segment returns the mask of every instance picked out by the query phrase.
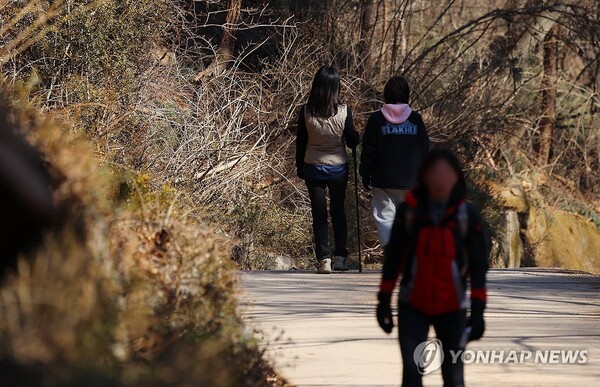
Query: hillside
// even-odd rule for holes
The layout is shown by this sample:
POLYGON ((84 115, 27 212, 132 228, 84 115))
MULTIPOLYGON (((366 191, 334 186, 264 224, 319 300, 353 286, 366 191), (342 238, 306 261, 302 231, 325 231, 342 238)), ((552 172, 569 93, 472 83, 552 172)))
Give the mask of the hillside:
MULTIPOLYGON (((23 187, 11 173, 0 169, 0 177, 8 188, 4 226, 0 332, 0 374, 37 380, 43 375, 50 385, 76 385, 84 378, 114 385, 172 384, 185 385, 286 385, 272 370, 238 313, 235 269, 311 268, 313 252, 308 195, 293 166, 297 111, 306 100, 314 72, 323 64, 334 65, 342 74, 342 98, 352 109, 360 133, 369 115, 381 106, 383 84, 392 75, 405 75, 412 87, 411 106, 421 113, 434 145, 451 146, 464 162, 470 186, 470 200, 482 209, 489 232, 493 267, 558 267, 600 274, 600 76, 600 5, 597 1, 537 0, 447 0, 433 3, 398 0, 325 1, 185 0, 16 0, 0 3, 1 135, 18 145, 23 162, 23 187), (39 197, 23 198, 23 191, 40 193, 39 197)), ((349 186, 346 203, 348 218, 362 217, 362 246, 357 245, 355 225, 349 223, 351 267, 357 267, 357 250, 363 251, 368 268, 379 268, 381 257, 367 191, 360 191, 356 209, 354 191, 349 186)), ((0 147, 0 156, 13 155, 12 145, 0 147)))

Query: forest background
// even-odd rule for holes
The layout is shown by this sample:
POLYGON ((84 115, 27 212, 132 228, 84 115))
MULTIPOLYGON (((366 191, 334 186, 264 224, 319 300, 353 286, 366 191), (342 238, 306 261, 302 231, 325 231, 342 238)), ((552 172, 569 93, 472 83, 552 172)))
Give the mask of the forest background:
MULTIPOLYGON (((75 384, 83 378, 128 385, 206 380, 214 385, 286 384, 270 368, 254 339, 241 322, 236 301, 234 269, 310 269, 312 241, 308 200, 303 182, 294 175, 294 143, 298 108, 305 101, 314 72, 323 64, 335 66, 342 72, 342 98, 352 109, 360 132, 369 115, 381 106, 383 84, 392 75, 406 76, 412 88, 411 106, 422 114, 434 145, 450 146, 462 157, 469 180, 471 200, 482 209, 490 232, 491 263, 493 267, 546 266, 600 273, 600 79, 600 5, 597 1, 521 0, 446 0, 437 2, 410 0, 224 0, 53 0, 0 0, 0 68, 2 72, 2 102, 9 124, 42 154, 52 175, 55 206, 61 209, 61 225, 53 227, 37 250, 19 263, 19 274, 7 275, 0 293, 0 338, 1 364, 27 380, 44 375, 57 385, 75 384)), ((371 217, 368 193, 360 191, 358 210, 363 221, 363 245, 357 246, 355 225, 351 226, 351 263, 356 266, 357 250, 363 251, 367 268, 378 268, 382 259, 371 217)), ((349 187, 347 203, 348 219, 356 215, 354 191, 349 187)))

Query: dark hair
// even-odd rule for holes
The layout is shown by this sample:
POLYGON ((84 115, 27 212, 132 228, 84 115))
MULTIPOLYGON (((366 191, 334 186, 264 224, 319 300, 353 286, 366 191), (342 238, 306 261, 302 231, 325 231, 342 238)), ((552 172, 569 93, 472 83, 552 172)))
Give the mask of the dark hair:
POLYGON ((336 69, 332 67, 322 66, 317 72, 314 77, 308 101, 306 106, 309 112, 314 116, 318 116, 327 118, 337 114, 337 110, 340 103, 340 99, 339 95, 340 89, 340 75, 336 69))
POLYGON ((436 148, 429 152, 424 161, 419 172, 418 181, 418 186, 416 190, 417 196, 424 198, 428 197, 429 193, 425 181, 425 175, 437 162, 444 161, 448 163, 456 173, 458 176, 458 180, 451 194, 450 201, 458 201, 466 197, 467 189, 466 179, 460 162, 454 153, 450 149, 444 148, 436 148))
POLYGON ((409 104, 410 90, 408 83, 403 77, 397 76, 389 79, 386 84, 384 88, 384 100, 386 104, 391 104, 402 103, 409 104))

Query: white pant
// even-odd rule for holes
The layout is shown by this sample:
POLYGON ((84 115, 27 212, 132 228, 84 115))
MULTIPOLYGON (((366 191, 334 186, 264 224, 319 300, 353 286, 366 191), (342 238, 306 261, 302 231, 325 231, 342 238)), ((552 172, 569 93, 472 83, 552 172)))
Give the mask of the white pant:
POLYGON ((404 200, 406 191, 398 189, 384 189, 373 187, 372 190, 372 207, 381 246, 386 246, 389 242, 391 234, 391 230, 395 219, 397 209, 404 200))

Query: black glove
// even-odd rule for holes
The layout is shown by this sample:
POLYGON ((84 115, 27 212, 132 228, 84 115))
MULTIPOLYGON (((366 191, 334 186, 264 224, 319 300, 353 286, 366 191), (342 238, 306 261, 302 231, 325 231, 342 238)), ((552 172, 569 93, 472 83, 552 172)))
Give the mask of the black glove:
POLYGON ((391 296, 392 295, 380 292, 379 291, 378 296, 379 303, 377 307, 377 319, 378 323, 382 330, 388 334, 392 332, 394 325, 392 312, 390 304, 391 296))
POLYGON ((300 169, 297 169, 297 176, 302 180, 306 179, 305 178, 304 172, 303 172, 302 168, 298 168, 300 169))
POLYGON ((472 300, 471 309, 471 313, 467 325, 471 327, 471 332, 468 341, 479 340, 483 336, 485 329, 485 324, 483 314, 485 307, 485 302, 481 300, 476 299, 472 300))
POLYGON ((371 178, 369 177, 362 177, 362 182, 363 186, 366 191, 371 191, 371 178))

